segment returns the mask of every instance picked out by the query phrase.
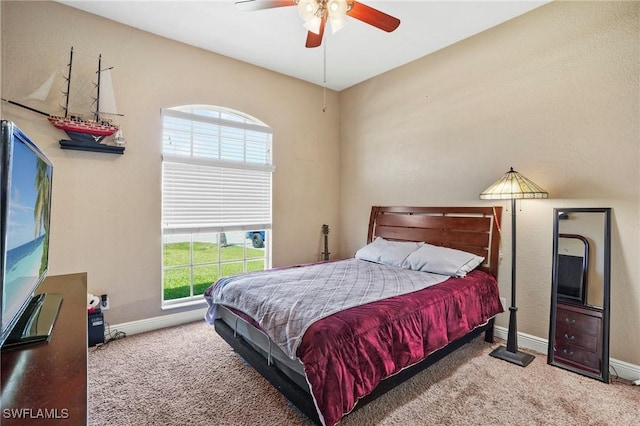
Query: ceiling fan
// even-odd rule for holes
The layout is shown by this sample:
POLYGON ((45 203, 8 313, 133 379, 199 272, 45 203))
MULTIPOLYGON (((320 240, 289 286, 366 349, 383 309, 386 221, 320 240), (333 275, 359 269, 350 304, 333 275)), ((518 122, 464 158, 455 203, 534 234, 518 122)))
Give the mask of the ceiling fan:
POLYGON ((239 0, 234 4, 241 10, 249 11, 297 5, 299 15, 305 20, 304 25, 308 32, 305 47, 310 48, 321 46, 326 23, 329 21, 334 33, 346 25, 345 16, 349 16, 387 32, 393 32, 399 25, 401 20, 362 3, 351 0, 239 0))

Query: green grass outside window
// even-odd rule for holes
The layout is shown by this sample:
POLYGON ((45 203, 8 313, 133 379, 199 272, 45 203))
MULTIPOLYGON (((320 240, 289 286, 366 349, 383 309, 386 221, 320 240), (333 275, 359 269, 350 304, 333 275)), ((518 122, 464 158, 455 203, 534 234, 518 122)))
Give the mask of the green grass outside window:
MULTIPOLYGON (((193 289, 194 295, 203 294, 206 289, 220 277, 227 276, 243 272, 244 256, 244 247, 231 245, 218 249, 218 244, 199 242, 193 242, 193 289), (220 262, 218 262, 218 251, 220 255, 220 262)), ((164 281, 163 286, 164 300, 169 300, 190 297, 191 271, 190 261, 191 257, 189 242, 164 243, 164 281)), ((264 250, 246 247, 247 272, 265 270, 264 250)))

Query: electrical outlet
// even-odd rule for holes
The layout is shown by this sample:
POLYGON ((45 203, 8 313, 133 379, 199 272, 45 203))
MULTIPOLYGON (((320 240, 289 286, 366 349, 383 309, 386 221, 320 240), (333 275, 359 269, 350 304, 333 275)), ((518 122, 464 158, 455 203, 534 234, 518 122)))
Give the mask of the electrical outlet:
POLYGON ((506 303, 506 298, 504 297, 500 297, 500 300, 504 311, 505 310, 506 312, 507 308, 506 303))
POLYGON ((100 307, 102 311, 104 311, 109 310, 110 306, 110 303, 109 298, 107 294, 104 294, 100 296, 101 300, 100 307))

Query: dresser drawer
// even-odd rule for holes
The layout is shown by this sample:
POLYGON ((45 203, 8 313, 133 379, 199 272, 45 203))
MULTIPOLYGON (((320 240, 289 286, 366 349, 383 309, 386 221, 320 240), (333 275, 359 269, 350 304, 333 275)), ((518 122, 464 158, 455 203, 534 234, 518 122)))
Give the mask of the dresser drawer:
POLYGON ((583 331, 573 327, 563 325, 562 323, 558 323, 556 327, 555 337, 556 345, 564 346, 569 345, 578 347, 587 351, 596 352, 598 348, 598 336, 594 334, 589 334, 583 331))
POLYGON ((556 320, 556 326, 558 327, 562 326, 566 328, 574 329, 578 331, 590 334, 595 336, 599 335, 599 331, 601 322, 601 318, 590 314, 586 312, 578 312, 574 310, 565 309, 558 305, 556 320))
POLYGON ((596 371, 600 370, 599 354, 595 352, 586 351, 574 346, 570 345, 557 344, 554 348, 555 358, 557 362, 566 362, 570 364, 574 364, 596 371))

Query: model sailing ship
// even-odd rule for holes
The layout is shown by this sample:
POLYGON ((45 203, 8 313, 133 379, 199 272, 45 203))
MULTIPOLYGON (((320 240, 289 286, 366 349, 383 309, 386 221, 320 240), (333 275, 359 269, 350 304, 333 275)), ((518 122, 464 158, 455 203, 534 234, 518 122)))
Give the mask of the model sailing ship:
MULTIPOLYGON (((95 95, 93 99, 93 112, 90 119, 80 114, 70 112, 71 87, 73 64, 73 46, 70 52, 68 67, 68 73, 66 77, 66 89, 64 93, 64 115, 56 115, 48 113, 16 101, 3 99, 2 100, 15 105, 46 116, 49 122, 55 127, 65 132, 71 140, 60 140, 61 148, 92 151, 123 153, 125 140, 122 136, 119 125, 107 116, 122 116, 115 111, 115 103, 111 83, 110 72, 112 68, 102 69, 102 56, 98 57, 97 80, 95 87, 95 95), (101 112, 101 98, 106 95, 110 97, 110 103, 113 108, 111 112, 101 112), (104 139, 114 135, 115 145, 108 145, 103 143, 104 139)), ((55 73, 37 90, 28 97, 43 100, 48 96, 54 81, 55 73)))

